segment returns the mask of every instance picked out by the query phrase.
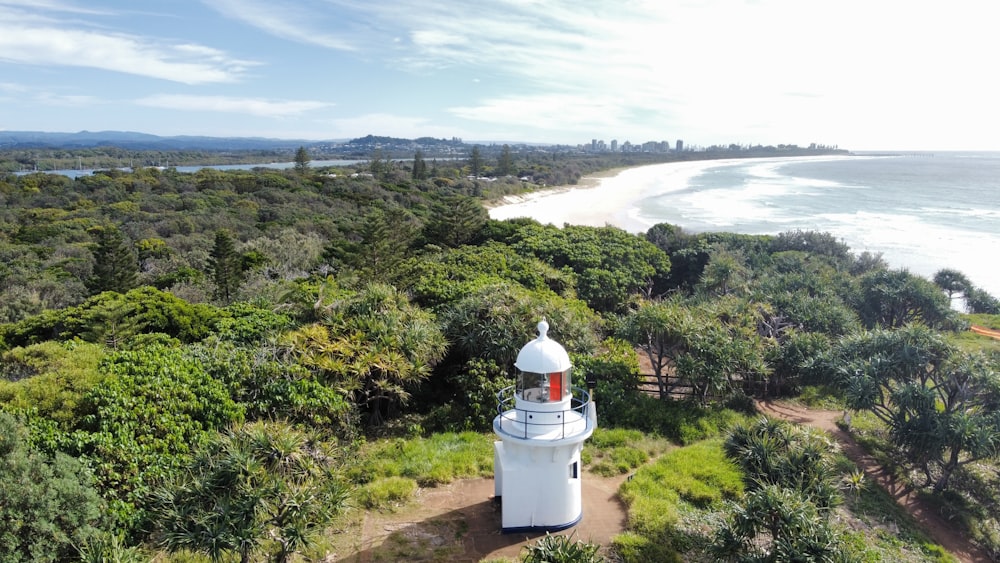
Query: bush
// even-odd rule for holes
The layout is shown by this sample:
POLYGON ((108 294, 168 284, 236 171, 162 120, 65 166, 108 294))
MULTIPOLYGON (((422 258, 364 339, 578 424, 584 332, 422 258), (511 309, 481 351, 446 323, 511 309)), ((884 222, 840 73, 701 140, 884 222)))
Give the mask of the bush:
POLYGON ((27 446, 28 432, 10 415, 0 412, 0 562, 11 562, 68 560, 76 554, 76 547, 99 535, 103 511, 103 504, 94 487, 92 474, 75 459, 63 454, 57 454, 50 458, 27 446))
POLYGON ((523 559, 524 563, 602 563, 606 560, 599 555, 600 545, 578 540, 573 542, 572 536, 546 534, 533 545, 527 545, 521 550, 527 552, 523 559))

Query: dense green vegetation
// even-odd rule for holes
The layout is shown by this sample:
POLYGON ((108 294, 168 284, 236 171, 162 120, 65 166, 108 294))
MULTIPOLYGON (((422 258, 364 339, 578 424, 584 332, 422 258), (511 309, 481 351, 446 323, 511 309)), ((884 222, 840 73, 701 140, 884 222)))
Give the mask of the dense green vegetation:
MULTIPOLYGON (((501 154, 445 163, 416 157, 412 165, 376 158, 362 168, 315 170, 303 154, 297 169, 193 173, 148 168, 76 178, 40 174, 0 176, 0 421, 11 438, 0 445, 9 472, 37 475, 39 505, 2 501, 0 510, 19 510, 58 533, 61 544, 26 528, 2 531, 1 541, 30 561, 65 558, 70 545, 94 559, 161 553, 284 560, 308 552, 320 558, 326 528, 346 506, 388 511, 407 502, 418 488, 491 473, 490 432, 497 391, 512 383, 514 358, 544 315, 577 366, 576 381, 595 384, 603 426, 586 458, 593 472, 609 475, 638 471, 622 494, 630 504, 630 530, 614 546, 628 560, 677 557, 688 550, 763 561, 785 547, 822 557, 851 552, 848 533, 829 525, 829 511, 839 503, 828 465, 816 452, 820 439, 765 425, 766 435, 729 433, 752 412, 754 396, 790 396, 825 385, 844 406, 872 414, 871 433, 887 460, 962 519, 987 550, 1000 554, 995 498, 978 493, 997 488, 995 469, 1000 453, 1000 362, 995 349, 960 333, 969 321, 949 306, 954 295, 966 295, 975 313, 987 313, 991 298, 954 273, 928 281, 851 250, 826 233, 792 232, 772 237, 686 232, 673 225, 658 225, 642 236, 605 228, 542 225, 530 220, 491 221, 482 200, 553 183, 573 182, 584 173, 623 162, 589 158, 501 154), (809 516, 793 526, 747 522, 738 515, 765 507, 809 516), (713 541, 686 528, 689 514, 713 514, 721 535, 713 541), (752 442, 785 444, 772 460, 746 467, 752 442), (658 392, 639 392, 640 356, 653 367, 658 392), (488 181, 477 178, 501 169, 517 174, 488 181), (799 476, 793 484, 772 475, 773 470, 799 476), (685 448, 665 455, 665 440, 685 448)), ((589 551, 586 546, 554 543, 547 548, 589 551)), ((995 318, 980 316, 975 323, 996 327, 995 318)))

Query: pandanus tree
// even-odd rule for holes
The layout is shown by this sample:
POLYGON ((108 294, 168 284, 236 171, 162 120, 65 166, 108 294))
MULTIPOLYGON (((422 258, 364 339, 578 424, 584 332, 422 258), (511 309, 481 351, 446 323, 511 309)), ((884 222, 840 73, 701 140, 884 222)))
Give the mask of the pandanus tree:
POLYGON ((348 491, 334 471, 333 456, 314 438, 284 423, 256 422, 226 432, 200 450, 186 470, 154 494, 154 510, 157 526, 154 536, 161 545, 172 551, 188 549, 207 554, 214 561, 222 561, 234 554, 245 563, 264 550, 269 561, 284 562, 308 544, 311 537, 323 530, 344 506, 348 491))
POLYGON ((894 331, 879 329, 843 338, 836 348, 834 358, 836 373, 851 408, 869 411, 887 425, 894 441, 908 461, 921 469, 936 491, 945 490, 955 470, 965 464, 1000 456, 1000 364, 996 357, 955 352, 944 340, 943 336, 925 327, 913 325, 894 331))

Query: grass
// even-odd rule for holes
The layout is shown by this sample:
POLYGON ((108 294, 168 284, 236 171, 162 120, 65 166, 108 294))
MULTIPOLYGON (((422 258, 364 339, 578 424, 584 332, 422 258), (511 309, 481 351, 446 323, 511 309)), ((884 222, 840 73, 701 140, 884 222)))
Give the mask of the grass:
POLYGON ((794 402, 802 405, 808 408, 826 410, 841 410, 845 408, 845 405, 842 393, 837 389, 830 385, 812 385, 803 387, 799 396, 794 399, 794 402))
POLYGON ((636 430, 598 428, 586 444, 581 455, 581 461, 592 473, 605 477, 609 477, 629 473, 670 448, 670 443, 665 439, 648 436, 636 430))
POLYGON ((677 529, 687 504, 700 509, 720 508, 724 500, 737 498, 743 491, 742 475, 735 465, 726 459, 722 450, 721 439, 713 439, 670 451, 654 462, 639 469, 632 479, 622 484, 619 494, 628 506, 629 532, 618 536, 614 541, 615 549, 625 561, 681 560, 676 548, 680 538, 677 529))
POLYGON ((456 433, 433 434, 429 437, 408 439, 398 438, 368 443, 361 447, 360 460, 345 472, 349 480, 360 485, 391 477, 403 477, 413 480, 420 486, 434 486, 451 482, 457 479, 493 476, 493 435, 470 432, 456 433))
POLYGON ((417 481, 403 477, 387 477, 370 482, 362 486, 357 490, 355 495, 358 506, 368 510, 393 511, 405 504, 414 496, 418 488, 417 481))

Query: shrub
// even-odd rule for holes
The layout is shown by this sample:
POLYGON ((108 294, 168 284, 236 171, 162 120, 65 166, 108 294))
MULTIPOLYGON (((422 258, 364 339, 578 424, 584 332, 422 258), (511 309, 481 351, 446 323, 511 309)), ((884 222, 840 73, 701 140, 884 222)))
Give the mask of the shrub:
POLYGON ((523 559, 524 563, 602 563, 606 560, 599 555, 600 545, 578 540, 573 542, 572 536, 547 534, 532 545, 527 545, 521 550, 526 552, 523 559))
POLYGON ((102 502, 93 485, 93 476, 75 459, 59 453, 50 458, 27 446, 28 432, 10 415, 0 412, 0 562, 9 562, 69 560, 76 552, 75 546, 81 545, 100 533, 103 509, 102 502))

